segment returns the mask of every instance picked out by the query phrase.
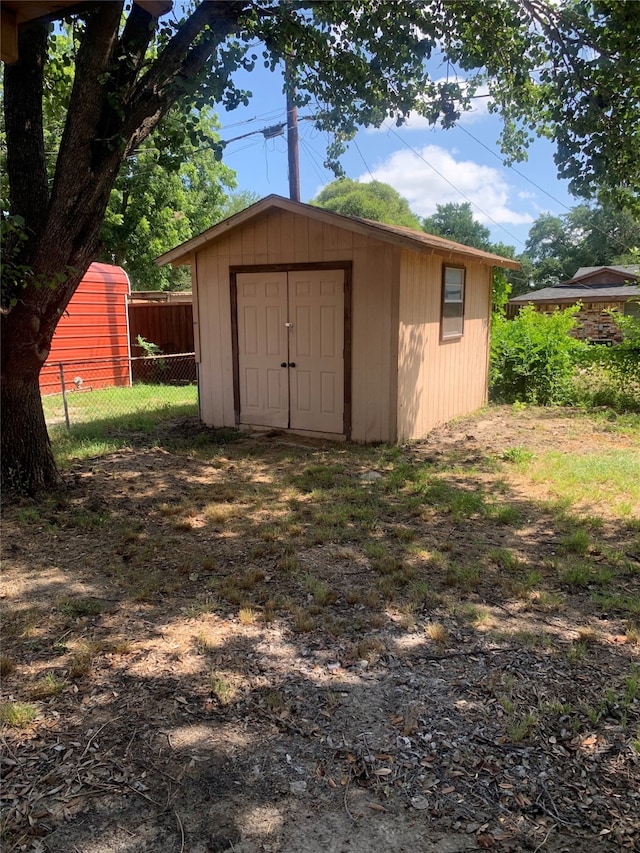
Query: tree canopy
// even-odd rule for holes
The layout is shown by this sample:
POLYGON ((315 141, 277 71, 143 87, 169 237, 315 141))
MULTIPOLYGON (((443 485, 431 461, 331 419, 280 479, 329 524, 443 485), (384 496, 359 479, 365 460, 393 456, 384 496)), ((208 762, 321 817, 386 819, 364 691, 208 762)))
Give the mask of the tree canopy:
MULTIPOLYGON (((224 216, 229 200, 226 192, 236 186, 235 172, 221 162, 219 155, 221 143, 217 130, 220 122, 208 106, 194 112, 192 99, 183 98, 172 106, 152 138, 147 138, 124 162, 112 191, 99 236, 99 260, 123 266, 127 272, 134 290, 173 290, 191 288, 188 268, 159 268, 154 261, 157 256, 209 227, 224 216)), ((67 24, 49 38, 48 72, 43 101, 45 152, 48 176, 52 181, 73 83, 73 67, 81 33, 67 24)), ((0 179, 3 185, 2 197, 7 199, 6 170, 6 150, 0 148, 0 179)), ((0 116, 0 126, 4 137, 4 119, 0 116)))
POLYGON ((315 205, 341 214, 350 215, 394 225, 398 225, 420 230, 420 220, 411 210, 408 201, 389 185, 378 181, 364 183, 344 178, 333 182, 326 186, 311 203, 315 205))
POLYGON ((640 248, 640 218, 615 207, 581 204, 562 216, 556 216, 546 213, 539 216, 531 226, 524 253, 531 263, 532 282, 537 287, 548 286, 573 277, 579 267, 638 263, 638 252, 640 248))
POLYGON ((492 107, 505 120, 501 144, 507 158, 521 159, 534 133, 547 135, 555 142, 558 173, 570 179, 572 190, 588 197, 599 191, 637 208, 640 179, 640 20, 635 3, 618 0, 439 0, 430 3, 378 0, 307 2, 303 0, 213 0, 189 3, 158 22, 142 5, 113 1, 83 5, 69 19, 74 31, 74 46, 61 63, 52 61, 52 29, 42 20, 19 31, 18 61, 4 68, 4 104, 8 184, 6 257, 11 262, 2 301, 2 474, 4 484, 29 492, 61 482, 49 446, 37 382, 57 323, 88 266, 100 253, 100 233, 112 192, 123 164, 136 153, 178 102, 188 103, 186 129, 196 145, 198 112, 203 107, 232 109, 252 96, 237 83, 236 72, 261 62, 271 69, 287 58, 287 81, 299 105, 313 104, 316 127, 331 134, 326 163, 334 164, 359 125, 379 125, 389 117, 401 124, 412 111, 423 114, 431 123, 451 127, 471 104, 480 84, 489 84, 492 107), (47 125, 47 102, 52 98, 63 103, 61 126, 47 125), (68 99, 59 96, 65 81, 71 82, 68 99), (443 61, 449 73, 442 79, 443 61))
POLYGON ((463 203, 449 203, 442 205, 437 205, 436 213, 429 217, 423 218, 422 227, 425 232, 446 238, 475 248, 493 251, 491 242, 489 229, 474 218, 470 202, 463 203))

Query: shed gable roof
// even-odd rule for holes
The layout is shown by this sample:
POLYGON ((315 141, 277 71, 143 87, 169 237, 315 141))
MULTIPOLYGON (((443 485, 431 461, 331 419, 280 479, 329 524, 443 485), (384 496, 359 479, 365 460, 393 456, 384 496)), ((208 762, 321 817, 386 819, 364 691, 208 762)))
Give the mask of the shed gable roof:
POLYGON ((197 249, 213 242, 255 218, 275 209, 303 216, 415 251, 463 256, 481 263, 513 269, 519 269, 520 265, 517 261, 408 228, 340 214, 307 204, 286 199, 276 195, 270 195, 240 212, 226 219, 157 258, 156 262, 160 265, 186 263, 197 249))

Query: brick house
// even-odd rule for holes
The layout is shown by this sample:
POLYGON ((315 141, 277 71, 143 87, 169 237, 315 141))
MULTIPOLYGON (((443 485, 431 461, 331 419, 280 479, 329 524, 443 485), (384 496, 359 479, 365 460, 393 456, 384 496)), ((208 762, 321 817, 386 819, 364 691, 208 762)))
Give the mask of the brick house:
POLYGON ((640 266, 602 266, 580 268, 572 279, 510 299, 507 305, 507 317, 514 318, 523 306, 531 304, 539 311, 547 313, 580 303, 581 307, 576 317, 578 324, 573 334, 577 337, 596 343, 612 344, 622 342, 621 334, 608 312, 615 309, 623 314, 640 318, 640 266))

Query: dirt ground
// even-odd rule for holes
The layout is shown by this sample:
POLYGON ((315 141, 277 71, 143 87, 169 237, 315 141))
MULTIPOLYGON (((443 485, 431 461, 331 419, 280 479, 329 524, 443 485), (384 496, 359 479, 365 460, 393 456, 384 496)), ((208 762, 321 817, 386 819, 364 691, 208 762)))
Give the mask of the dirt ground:
POLYGON ((377 850, 452 853, 482 849, 544 851, 640 850, 640 511, 634 504, 622 516, 595 492, 572 508, 510 461, 524 452, 540 455, 549 449, 595 456, 606 451, 638 451, 623 430, 567 412, 494 408, 448 426, 392 455, 279 434, 248 435, 225 446, 191 420, 171 425, 151 443, 133 438, 131 449, 76 465, 66 495, 4 507, 2 701, 30 703, 36 718, 23 727, 2 726, 2 849, 70 853, 224 853, 370 853, 377 850), (357 532, 313 538, 303 526, 316 492, 299 484, 338 457, 344 473, 364 489, 377 489, 399 464, 424 467, 466 493, 497 496, 515 515, 446 511, 433 503, 404 518, 389 506, 369 534, 412 570, 413 585, 394 595, 357 532), (567 537, 578 527, 590 534, 580 558, 590 574, 584 580, 558 571, 567 537), (286 527, 283 506, 296 506, 297 522, 286 527))

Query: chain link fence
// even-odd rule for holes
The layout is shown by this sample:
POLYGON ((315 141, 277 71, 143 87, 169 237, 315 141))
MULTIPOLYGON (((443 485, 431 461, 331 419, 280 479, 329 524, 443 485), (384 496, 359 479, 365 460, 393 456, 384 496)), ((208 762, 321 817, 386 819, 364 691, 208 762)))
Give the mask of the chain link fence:
POLYGON ((48 427, 64 427, 68 429, 98 421, 128 428, 144 417, 153 418, 198 414, 197 375, 195 353, 188 353, 126 358, 99 358, 46 364, 41 372, 40 383, 45 417, 48 427))

